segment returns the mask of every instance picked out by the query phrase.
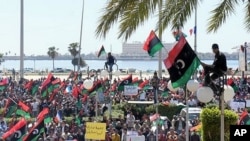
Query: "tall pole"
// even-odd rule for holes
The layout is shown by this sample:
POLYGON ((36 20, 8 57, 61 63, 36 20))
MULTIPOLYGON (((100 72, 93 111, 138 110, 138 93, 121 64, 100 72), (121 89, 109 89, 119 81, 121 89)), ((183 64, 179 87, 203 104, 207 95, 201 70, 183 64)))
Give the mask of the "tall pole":
POLYGON ((248 48, 247 43, 246 41, 244 44, 244 49, 245 53, 244 51, 245 55, 245 71, 247 71, 247 46, 248 48))
POLYGON ((224 108, 225 110, 224 103, 224 92, 221 92, 220 100, 221 112, 221 124, 220 131, 221 129, 220 134, 220 141, 224 141, 224 133, 225 135, 224 131, 224 127, 225 129, 224 124, 225 124, 224 121, 224 108))
POLYGON ((21 0, 20 7, 20 78, 22 81, 24 73, 23 71, 24 67, 24 36, 23 38, 24 34, 24 16, 23 18, 24 12, 24 4, 23 0, 21 0))
MULTIPOLYGON (((197 55, 197 7, 198 1, 196 0, 195 9, 195 25, 194 29, 195 27, 194 32, 195 30, 194 37, 194 50, 197 55)), ((195 72, 194 75, 194 79, 197 79, 197 72, 195 72)))
POLYGON ((189 141, 189 109, 188 98, 188 94, 187 85, 185 88, 185 93, 186 107, 186 118, 185 116, 186 120, 186 130, 185 128, 186 132, 186 141, 189 141))
POLYGON ((78 66, 78 73, 80 73, 80 67, 81 61, 80 63, 81 59, 81 52, 82 40, 82 36, 83 22, 84 8, 84 0, 83 0, 82 7, 81 23, 80 34, 79 50, 78 66))
MULTIPOLYGON (((162 0, 159 0, 159 33, 158 37, 159 35, 159 40, 162 40, 162 23, 161 22, 162 16, 161 12, 162 8, 162 0)), ((162 77, 162 49, 159 50, 158 66, 158 74, 161 79, 162 77)))

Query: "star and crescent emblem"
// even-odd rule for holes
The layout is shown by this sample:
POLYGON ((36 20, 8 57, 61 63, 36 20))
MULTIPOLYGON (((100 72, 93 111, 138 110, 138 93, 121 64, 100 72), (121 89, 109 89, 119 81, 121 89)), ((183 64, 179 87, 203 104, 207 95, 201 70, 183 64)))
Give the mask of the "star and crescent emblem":
POLYGON ((125 79, 124 84, 129 84, 129 82, 130 81, 126 80, 125 79))
POLYGON ((182 59, 178 59, 175 64, 175 67, 180 70, 181 68, 182 70, 185 66, 185 63, 182 59))
POLYGON ((39 134, 39 130, 38 129, 34 129, 32 133, 32 134, 37 135, 35 134, 39 134))
POLYGON ((20 130, 17 130, 14 134, 14 138, 21 138, 22 134, 20 130))

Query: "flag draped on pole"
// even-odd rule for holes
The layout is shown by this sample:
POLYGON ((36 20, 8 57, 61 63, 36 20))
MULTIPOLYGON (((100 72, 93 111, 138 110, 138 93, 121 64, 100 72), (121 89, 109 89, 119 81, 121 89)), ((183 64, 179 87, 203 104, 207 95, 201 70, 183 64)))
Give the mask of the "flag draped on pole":
POLYGON ((104 46, 102 44, 102 46, 98 52, 97 56, 98 58, 102 55, 107 53, 106 52, 104 46))
POLYGON ((154 31, 151 31, 150 34, 147 39, 145 43, 144 42, 143 50, 147 51, 150 56, 153 57, 154 57, 154 54, 160 50, 160 49, 164 47, 160 40, 157 36, 154 31))
POLYGON ((169 53, 167 58, 165 60, 164 58, 164 63, 169 73, 173 88, 178 88, 176 87, 184 86, 193 74, 196 71, 200 64, 200 60, 199 59, 186 40, 183 36, 182 36, 178 42, 171 50, 169 53))

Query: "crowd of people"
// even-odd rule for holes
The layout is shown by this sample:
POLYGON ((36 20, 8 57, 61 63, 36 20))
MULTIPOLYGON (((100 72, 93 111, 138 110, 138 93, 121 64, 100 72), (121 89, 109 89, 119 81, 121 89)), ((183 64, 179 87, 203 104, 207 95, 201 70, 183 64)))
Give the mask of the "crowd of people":
MULTIPOLYGON (((148 114, 135 112, 134 114, 128 106, 124 114, 116 118, 108 117, 103 114, 108 110, 108 105, 99 103, 98 105, 98 109, 96 109, 96 97, 84 94, 83 92, 75 93, 75 87, 79 88, 83 85, 83 81, 70 79, 58 81, 59 86, 52 91, 44 93, 41 87, 48 81, 48 77, 36 80, 26 80, 16 81, 11 76, 1 78, 0 85, 0 136, 4 136, 4 140, 12 140, 17 136, 15 132, 7 136, 4 134, 11 130, 19 122, 21 117, 25 117, 27 130, 22 136, 26 135, 30 137, 38 120, 45 108, 49 111, 42 117, 44 121, 44 132, 41 131, 36 137, 38 141, 57 141, 72 140, 83 141, 85 140, 86 126, 86 122, 99 122, 106 123, 107 127, 106 136, 106 141, 127 141, 129 136, 144 136, 146 141, 156 141, 156 131, 158 131, 158 141, 185 141, 187 136, 185 131, 186 127, 185 117, 181 117, 178 112, 172 117, 165 118, 161 124, 154 122, 149 118, 156 113, 148 114), (102 120, 99 121, 95 118, 96 114, 102 115, 102 120), (31 116, 24 116, 25 114, 17 113, 21 109, 31 116), (38 90, 34 92, 33 88, 37 86, 41 86, 38 90), (25 109, 21 103, 22 103, 29 108, 26 112, 25 109), (156 130, 151 130, 153 126, 157 126, 156 130), (12 111, 12 109, 16 104, 16 109, 12 111), (32 86, 28 84, 32 81, 32 86), (70 85, 71 90, 68 89, 70 85), (31 120, 33 118, 36 120, 31 120)), ((143 100, 147 101, 154 100, 154 95, 152 91, 146 91, 142 89, 138 91, 138 95, 134 97, 130 97, 122 95, 122 91, 117 91, 117 85, 123 81, 118 78, 113 80, 112 84, 106 85, 107 80, 103 79, 98 80, 104 88, 103 95, 109 97, 112 90, 113 93, 112 100, 113 105, 132 100, 143 100), (145 93, 145 98, 140 97, 140 93, 145 93)), ((249 98, 250 88, 250 78, 241 79, 239 78, 234 78, 230 81, 235 88, 236 95, 234 99, 243 101, 247 98, 249 98)), ((168 96, 158 95, 158 101, 162 103, 169 103, 176 104, 181 103, 186 104, 183 90, 181 89, 175 92, 169 92, 168 96)), ((202 106, 204 105, 197 100, 195 93, 189 95, 189 99, 187 104, 192 107, 202 106)), ((161 78, 159 84, 159 89, 163 91, 168 91, 168 78, 161 78)), ((190 141, 201 141, 200 133, 194 130, 189 134, 190 141)), ((192 119, 190 128, 199 125, 199 116, 196 119, 192 119)), ((147 81, 150 86, 150 78, 144 78, 136 80, 141 83, 147 81)), ((49 80, 56 83, 58 79, 53 77, 53 81, 49 80)))

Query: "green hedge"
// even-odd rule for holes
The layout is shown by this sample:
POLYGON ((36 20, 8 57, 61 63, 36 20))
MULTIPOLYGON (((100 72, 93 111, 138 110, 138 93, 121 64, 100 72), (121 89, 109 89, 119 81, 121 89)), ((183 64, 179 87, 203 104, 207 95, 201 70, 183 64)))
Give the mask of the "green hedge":
MULTIPOLYGON (((205 141, 220 141, 220 119, 221 111, 216 107, 212 107, 210 108, 205 108, 203 109, 201 114, 202 130, 202 140, 205 141)), ((225 141, 229 141, 229 139, 230 125, 234 125, 237 123, 238 115, 234 112, 230 110, 226 110, 224 111, 225 119, 224 117, 225 129, 225 141)))
MULTIPOLYGON (((121 103, 119 104, 114 105, 111 107, 115 110, 120 110, 125 111, 128 107, 133 112, 145 113, 146 114, 155 113, 156 109, 155 105, 153 105, 135 104, 121 103)), ((177 106, 173 104, 168 105, 168 106, 160 104, 159 103, 158 108, 159 114, 162 116, 166 116, 171 120, 173 116, 179 114, 183 106, 177 106)))

